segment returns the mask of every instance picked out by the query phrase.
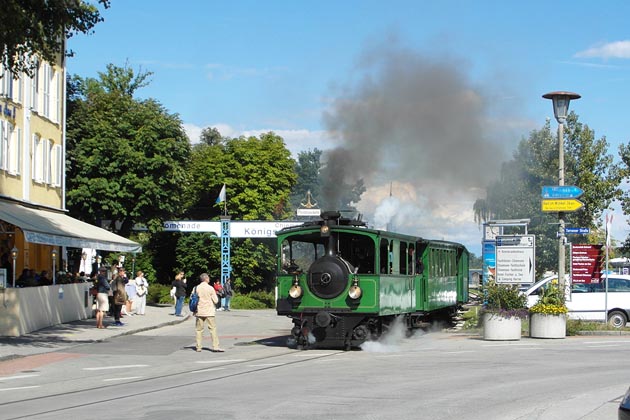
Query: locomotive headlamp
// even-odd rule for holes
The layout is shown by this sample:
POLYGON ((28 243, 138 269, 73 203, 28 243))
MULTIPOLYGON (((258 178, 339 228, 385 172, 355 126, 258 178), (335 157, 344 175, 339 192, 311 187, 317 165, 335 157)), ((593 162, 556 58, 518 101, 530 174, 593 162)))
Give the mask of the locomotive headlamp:
POLYGON ((300 298, 302 296, 303 292, 301 286, 299 286, 297 274, 294 279, 293 285, 291 287, 289 291, 289 296, 294 299, 300 298))
POLYGON ((320 232, 321 236, 325 237, 330 235, 330 231, 329 226, 325 225, 324 225, 320 227, 320 232))
POLYGON ((362 295, 362 291, 358 284, 359 280, 357 275, 355 274, 352 285, 348 291, 348 295, 351 299, 355 300, 359 299, 362 295))
POLYGON ((354 284, 349 288, 348 295, 351 299, 356 300, 360 298, 362 294, 362 290, 361 289, 358 285, 354 284))

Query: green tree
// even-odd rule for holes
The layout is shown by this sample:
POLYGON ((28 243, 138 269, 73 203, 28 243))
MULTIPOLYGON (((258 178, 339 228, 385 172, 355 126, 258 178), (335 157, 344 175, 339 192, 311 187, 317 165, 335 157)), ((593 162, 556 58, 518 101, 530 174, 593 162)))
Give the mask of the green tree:
MULTIPOLYGON (((623 179, 627 182, 630 178, 630 144, 621 144, 619 147, 619 153, 621 161, 621 172, 623 179)), ((626 190, 623 193, 620 199, 622 210, 624 215, 630 215, 630 192, 626 190)), ((630 234, 625 240, 622 246, 622 251, 626 256, 630 251, 630 234)))
POLYGON ((223 143, 217 145, 199 144, 193 148, 190 171, 192 177, 189 192, 191 210, 205 210, 206 219, 220 214, 222 207, 214 204, 224 183, 227 188, 227 211, 234 219, 247 220, 277 220, 284 219, 290 215, 289 194, 295 182, 294 162, 282 138, 273 133, 266 133, 258 137, 224 139, 223 143))
MULTIPOLYGON (((65 53, 63 41, 78 33, 88 34, 97 23, 103 20, 97 7, 91 2, 80 0, 1 0, 0 5, 0 44, 2 48, 1 65, 12 72, 15 78, 23 71, 31 76, 36 64, 32 57, 37 56, 48 62, 55 62, 61 54, 65 53)), ((110 0, 98 0, 104 8, 109 8, 110 0)))
POLYGON ((291 204, 294 209, 300 208, 301 203, 305 201, 307 193, 310 191, 313 198, 316 202, 320 199, 321 191, 321 180, 320 176, 321 162, 320 162, 322 151, 316 148, 313 150, 303 151, 298 153, 298 158, 295 166, 295 170, 297 177, 296 183, 291 194, 291 204))
POLYGON ((207 127, 202 130, 200 135, 200 139, 201 143, 212 146, 221 144, 224 140, 218 129, 214 127, 207 127))
POLYGON ((90 223, 97 224, 103 220, 119 221, 113 229, 124 236, 129 236, 135 224, 144 224, 152 231, 160 230, 163 220, 182 214, 183 209, 181 197, 188 180, 186 164, 190 156, 190 144, 178 116, 167 112, 162 105, 153 99, 141 100, 133 99, 136 90, 146 85, 150 73, 142 72, 135 74, 133 70, 127 67, 120 68, 110 64, 105 73, 99 73, 99 79, 82 79, 75 76, 71 82, 67 122, 67 204, 73 215, 90 223))
MULTIPOLYGON (((541 130, 531 132, 529 138, 521 141, 511 161, 502 164, 500 178, 486 189, 486 198, 477 200, 473 206, 476 221, 483 222, 492 219, 516 219, 529 218, 531 222, 528 233, 536 235, 536 257, 537 273, 557 268, 557 240, 558 226, 556 213, 542 213, 541 208, 541 186, 558 184, 558 145, 556 132, 551 130, 549 121, 541 130)), ((586 205, 577 212, 564 214, 568 226, 587 227, 597 229, 598 219, 602 213, 620 193, 620 171, 612 162, 612 156, 607 153, 608 145, 604 137, 595 141, 593 131, 579 123, 576 115, 572 112, 567 119, 564 142, 565 146, 565 184, 578 186, 585 191, 581 199, 586 205)), ((570 240, 576 242, 586 240, 577 237, 570 240)))
MULTIPOLYGON (((216 219, 222 212, 223 206, 214 204, 224 183, 227 190, 227 213, 235 220, 280 220, 290 215, 289 195, 296 179, 294 168, 295 163, 282 138, 270 132, 257 137, 224 138, 213 129, 209 134, 212 141, 203 141, 193 146, 189 169, 190 184, 187 190, 186 217, 196 220, 216 219)), ((275 245, 272 241, 259 241, 231 239, 231 263, 235 288, 241 293, 264 287, 268 289, 273 276, 275 245)), ((211 234, 187 234, 181 236, 177 245, 177 265, 197 275, 205 271, 217 278, 221 273, 220 239, 211 234)))

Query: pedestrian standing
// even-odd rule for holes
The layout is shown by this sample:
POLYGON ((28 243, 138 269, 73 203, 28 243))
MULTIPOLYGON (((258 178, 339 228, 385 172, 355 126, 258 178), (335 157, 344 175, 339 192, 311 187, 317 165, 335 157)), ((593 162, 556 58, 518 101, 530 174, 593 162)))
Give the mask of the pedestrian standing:
POLYGON ((126 299, 125 304, 122 308, 122 314, 128 316, 134 315, 136 308, 136 304, 137 294, 135 281, 129 281, 126 277, 125 291, 127 296, 126 299))
POLYGON ((223 288, 224 295, 223 302, 222 306, 225 311, 230 311, 230 304, 231 298, 233 294, 233 291, 230 277, 227 277, 224 285, 223 288))
POLYGON ((127 298, 125 290, 125 282, 126 278, 125 274, 125 270, 122 266, 118 270, 118 274, 115 278, 112 284, 113 294, 114 310, 113 310, 115 322, 114 325, 119 326, 125 325, 120 321, 122 307, 126 302, 127 298))
POLYGON ((146 300, 148 292, 148 282, 144 276, 144 273, 141 271, 137 271, 137 277, 135 278, 136 292, 137 297, 136 300, 136 315, 145 315, 146 305, 146 300))
POLYGON ((216 309, 221 311, 222 310, 221 305, 221 300, 224 296, 224 292, 221 283, 220 278, 219 280, 218 278, 213 281, 212 286, 215 290, 216 294, 218 298, 216 305, 216 309))
POLYGON ((110 289, 109 283, 107 279, 107 269, 104 267, 99 268, 99 273, 97 277, 96 284, 98 291, 96 298, 96 327, 100 329, 106 328, 103 323, 104 316, 109 310, 108 293, 110 289))
POLYGON ((186 279, 183 271, 180 271, 175 277, 175 279, 172 284, 175 289, 175 300, 176 298, 175 307, 175 316, 182 317, 182 310, 185 298, 187 294, 186 285, 187 279, 186 279))
POLYGON ((206 323, 212 336, 212 352, 225 352, 219 346, 219 341, 215 318, 216 312, 216 304, 219 300, 214 289, 209 283, 210 279, 207 273, 203 273, 200 277, 200 283, 196 288, 196 292, 199 298, 196 314, 195 312, 196 320, 195 328, 196 330, 196 351, 201 353, 204 327, 206 323))

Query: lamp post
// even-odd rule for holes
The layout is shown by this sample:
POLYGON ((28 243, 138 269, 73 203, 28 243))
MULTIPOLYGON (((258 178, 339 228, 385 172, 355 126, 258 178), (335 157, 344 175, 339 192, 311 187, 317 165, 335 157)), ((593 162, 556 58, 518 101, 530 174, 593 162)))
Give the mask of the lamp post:
POLYGON ((132 257, 132 276, 135 275, 135 262, 136 260, 135 253, 132 257))
POLYGON ((11 251, 11 256, 13 261, 13 265, 12 286, 14 289, 16 285, 16 263, 18 255, 19 250, 15 247, 13 247, 11 251))
POLYGON ((52 272, 53 278, 52 276, 53 284, 54 286, 56 283, 56 265, 57 255, 57 251, 58 250, 54 249, 52 251, 52 272))
POLYGON ((98 268, 99 269, 101 265, 102 257, 99 255, 97 255, 96 257, 97 269, 98 272, 98 268))
MULTIPOLYGON (((563 144, 564 126, 568 112, 570 100, 578 100, 581 96, 575 93, 563 91, 557 91, 544 94, 543 98, 552 100, 555 117, 558 123, 558 137, 559 159, 559 175, 558 186, 564 186, 564 177, 565 173, 564 164, 564 148, 563 144)), ((558 264, 558 280, 561 290, 565 290, 565 229, 564 212, 558 212, 559 221, 558 264)))

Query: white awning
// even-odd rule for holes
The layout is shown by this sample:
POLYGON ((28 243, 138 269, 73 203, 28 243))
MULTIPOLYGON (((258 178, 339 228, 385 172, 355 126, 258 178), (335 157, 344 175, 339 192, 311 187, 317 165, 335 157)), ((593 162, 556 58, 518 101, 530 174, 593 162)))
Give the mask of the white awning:
POLYGON ((139 244, 109 231, 73 218, 63 213, 27 207, 19 204, 0 200, 0 219, 18 227, 23 231, 27 242, 51 245, 64 246, 76 248, 92 248, 107 251, 130 252, 136 253, 141 252, 142 248, 139 244))

